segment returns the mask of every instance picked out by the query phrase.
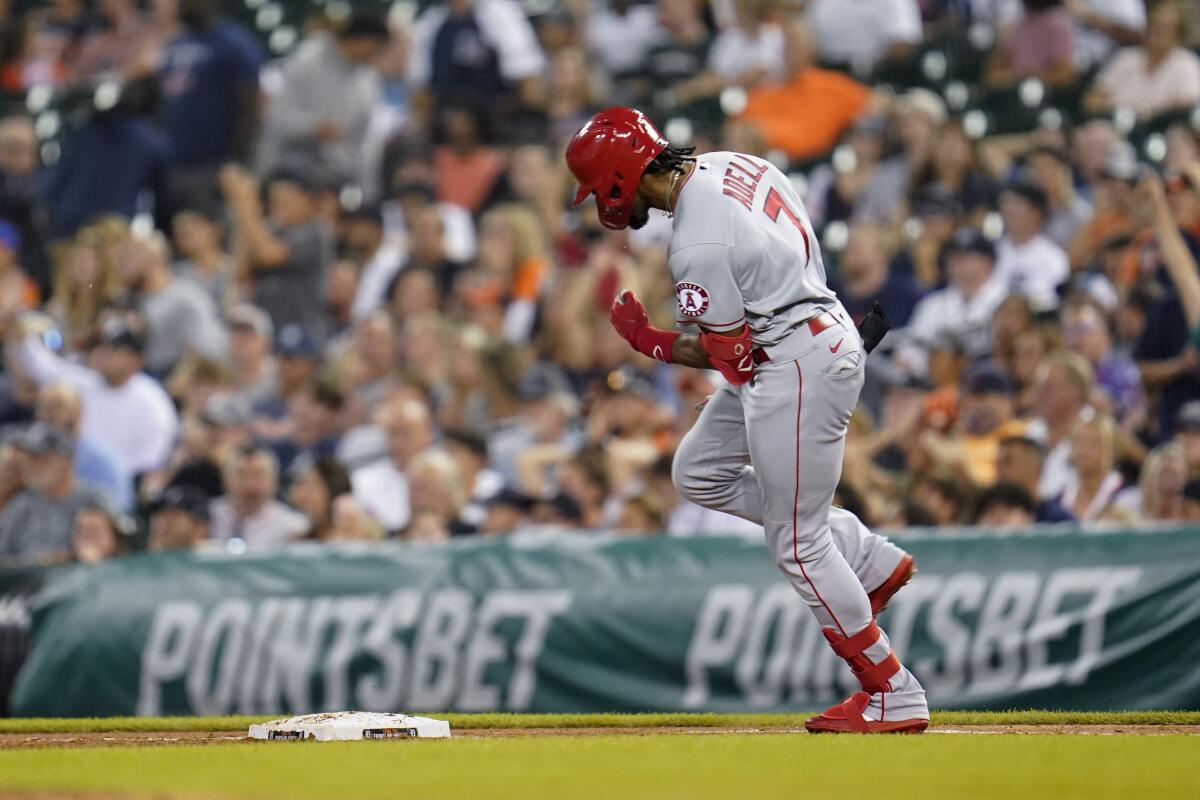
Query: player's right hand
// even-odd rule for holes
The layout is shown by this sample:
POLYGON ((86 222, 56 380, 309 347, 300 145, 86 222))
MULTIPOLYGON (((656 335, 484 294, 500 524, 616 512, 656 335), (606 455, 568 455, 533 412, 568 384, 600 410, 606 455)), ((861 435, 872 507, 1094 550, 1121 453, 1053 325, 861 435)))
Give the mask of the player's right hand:
POLYGON ((635 338, 639 330, 648 324, 648 316, 643 305, 632 291, 626 290, 615 299, 610 314, 611 323, 618 334, 636 348, 635 338))

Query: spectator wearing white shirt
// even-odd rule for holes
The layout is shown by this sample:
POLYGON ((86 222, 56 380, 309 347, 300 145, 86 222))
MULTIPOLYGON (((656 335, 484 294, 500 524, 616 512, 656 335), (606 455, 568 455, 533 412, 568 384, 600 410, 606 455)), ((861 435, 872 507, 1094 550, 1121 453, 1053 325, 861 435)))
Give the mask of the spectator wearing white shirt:
POLYGON ((1035 312, 1056 309, 1060 303, 1056 288, 1068 279, 1070 272, 1069 258, 1064 250, 1044 233, 1049 204, 1047 195, 1039 185, 1027 180, 1018 180, 1008 185, 1001 194, 1000 209, 1005 225, 1005 235, 997 245, 996 277, 1008 290, 1025 294, 1035 312))
POLYGON ((765 19, 768 8, 767 0, 736 0, 734 5, 736 24, 726 27, 719 32, 709 53, 708 68, 720 81, 751 87, 764 80, 781 81, 785 78, 784 35, 780 26, 765 19))
POLYGON ((1076 67, 1086 69, 1101 63, 1118 47, 1136 44, 1146 27, 1146 0, 1066 0, 1063 6, 1074 19, 1076 28, 1075 37, 1076 67))
POLYGON ((303 514, 277 499, 279 466, 274 454, 267 447, 252 447, 236 450, 223 472, 224 495, 213 500, 210 506, 210 537, 219 540, 241 539, 249 550, 260 550, 278 547, 303 537, 309 531, 310 523, 303 514))
POLYGON ((961 228, 946 246, 944 254, 947 276, 947 286, 928 295, 918 303, 904 332, 904 343, 897 351, 898 365, 907 373, 924 374, 927 368, 927 348, 934 341, 948 337, 962 343, 965 354, 971 358, 987 356, 991 348, 990 327, 993 314, 1008 294, 1006 286, 994 277, 995 250, 993 244, 980 232, 971 228, 961 228))
POLYGON ((265 81, 265 85, 274 85, 267 107, 259 151, 260 171, 265 174, 284 166, 307 163, 319 165, 341 179, 361 183, 367 182, 364 148, 370 122, 380 90, 381 81, 374 64, 388 44, 390 33, 386 23, 381 17, 366 12, 352 15, 333 35, 325 31, 318 31, 305 38, 296 49, 281 62, 273 81, 265 81))
POLYGON ((611 0, 604 2, 592 1, 584 24, 586 45, 591 59, 600 65, 612 76, 619 77, 636 74, 643 65, 650 50, 665 40, 665 33, 653 4, 635 2, 635 0, 611 0))
POLYGON ((406 472, 413 459, 432 444, 434 439, 433 423, 429 409, 423 402, 407 396, 388 402, 377 411, 376 423, 385 436, 387 451, 385 456, 373 463, 354 471, 351 476, 353 494, 365 510, 370 514, 389 532, 400 531, 408 525, 411 512, 408 481, 406 472))
POLYGON ((1026 432, 1031 438, 1044 444, 1047 452, 1038 484, 1038 496, 1044 500, 1060 498, 1072 480, 1071 451, 1071 439, 1081 420, 1090 419, 1094 414, 1089 402, 1094 383, 1094 373, 1091 366, 1082 355, 1066 350, 1061 350, 1049 355, 1039 368, 1035 380, 1035 407, 1037 415, 1026 432))
POLYGON ((857 72, 870 72, 878 63, 907 56, 922 40, 923 34, 919 7, 916 0, 812 0, 808 8, 808 20, 819 48, 819 58, 823 63, 850 64, 857 72))
POLYGON ((37 336, 29 336, 19 346, 18 357, 24 370, 41 385, 65 381, 74 385, 82 396, 83 412, 79 432, 81 437, 95 442, 112 454, 124 474, 134 476, 163 466, 170 455, 178 429, 177 412, 170 398, 159 383, 142 372, 144 341, 142 332, 124 319, 112 317, 101 326, 99 341, 90 356, 90 367, 70 362, 50 349, 37 336))
POLYGON ((1091 111, 1102 111, 1117 107, 1131 107, 1143 118, 1200 103, 1200 57, 1182 46, 1184 20, 1182 6, 1173 0, 1165 0, 1153 8, 1142 45, 1120 50, 1101 72, 1085 99, 1085 106, 1091 111))

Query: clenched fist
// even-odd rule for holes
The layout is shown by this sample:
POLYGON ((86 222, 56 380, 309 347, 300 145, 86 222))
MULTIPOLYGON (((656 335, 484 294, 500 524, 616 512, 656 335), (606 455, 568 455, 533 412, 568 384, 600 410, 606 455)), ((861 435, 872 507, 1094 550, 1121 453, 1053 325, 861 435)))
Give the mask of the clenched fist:
POLYGON ((636 338, 639 331, 648 324, 648 316, 643 305, 632 291, 626 290, 614 300, 610 314, 611 323, 620 336, 636 348, 637 346, 636 338))

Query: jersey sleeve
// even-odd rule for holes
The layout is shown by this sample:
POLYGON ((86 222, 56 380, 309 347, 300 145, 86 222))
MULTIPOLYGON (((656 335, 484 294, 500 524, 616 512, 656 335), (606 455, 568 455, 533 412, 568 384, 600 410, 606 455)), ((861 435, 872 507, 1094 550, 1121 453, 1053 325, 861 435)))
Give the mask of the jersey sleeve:
POLYGON ((711 244, 694 244, 678 250, 670 257, 669 266, 675 285, 677 322, 684 324, 695 324, 714 332, 734 331, 745 323, 745 303, 733 275, 731 260, 731 245, 711 244))

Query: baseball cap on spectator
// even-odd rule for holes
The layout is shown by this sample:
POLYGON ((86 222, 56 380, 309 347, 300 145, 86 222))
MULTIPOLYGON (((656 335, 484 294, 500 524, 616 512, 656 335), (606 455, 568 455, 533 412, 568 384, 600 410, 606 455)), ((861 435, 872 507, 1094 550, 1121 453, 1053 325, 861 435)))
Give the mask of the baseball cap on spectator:
POLYGON ((21 247, 22 243, 21 235, 17 227, 7 220, 0 220, 0 245, 11 251, 19 251, 21 247))
POLYGON ((385 18, 380 14, 368 11, 353 13, 338 30, 337 34, 339 38, 369 38, 387 41, 390 37, 390 32, 385 18))
POLYGON ((53 453, 66 456, 74 455, 75 449, 75 439, 66 429, 40 422, 35 422, 23 431, 15 441, 16 446, 22 451, 35 455, 44 455, 53 453))
POLYGON ((1183 404, 1177 414, 1176 421, 1176 426, 1179 431, 1184 432, 1200 432, 1200 400, 1193 400, 1183 404))
POLYGON ((112 317, 103 324, 99 332, 98 343, 107 347, 127 349, 140 354, 144 351, 145 341, 141 332, 118 317, 112 317))
POLYGON ((1007 375, 994 362, 981 362, 968 369, 963 379, 963 390, 968 395, 997 394, 1012 394, 1014 390, 1014 385, 1007 375))
POLYGON ((151 505, 151 514, 166 510, 181 510, 196 519, 207 521, 209 517, 209 498, 204 492, 197 488, 185 485, 173 485, 168 487, 156 501, 151 505))
POLYGON ((506 487, 484 502, 485 508, 503 507, 511 507, 523 513, 528 513, 532 508, 535 502, 533 498, 515 489, 506 487))
POLYGON ((1008 183, 1003 189, 1004 193, 1012 194, 1021 198, 1034 207, 1044 218, 1047 214, 1049 209, 1049 200, 1044 189, 1030 179, 1022 177, 1008 183))
POLYGON ((321 188, 320 181, 313 171, 298 168, 286 164, 274 170, 264 182, 264 186, 274 183, 289 183, 306 192, 312 193, 321 188))
POLYGON ((293 323, 283 327, 276 338, 274 350, 278 356, 286 358, 309 358, 315 360, 319 358, 317 347, 303 326, 293 323))
POLYGON ((1130 143, 1122 141, 1115 144, 1106 156, 1100 171, 1103 177, 1132 183, 1139 179, 1141 170, 1136 151, 1130 143))
POLYGON ((234 307, 229 311, 227 316, 229 324, 231 330, 247 330, 269 339, 273 338, 273 324, 268 314, 256 306, 244 303, 234 307))
POLYGON ((227 393, 218 393, 211 396, 206 403, 201 414, 201 421, 216 427, 234 427, 249 424, 252 418, 252 410, 247 402, 239 396, 227 393))
POLYGON ((995 247, 993 242, 980 231, 971 227, 962 227, 957 230, 945 247, 943 255, 947 256, 957 253, 975 253, 983 255, 991 259, 995 260, 995 247))

